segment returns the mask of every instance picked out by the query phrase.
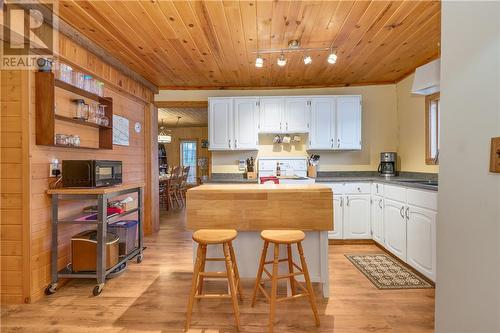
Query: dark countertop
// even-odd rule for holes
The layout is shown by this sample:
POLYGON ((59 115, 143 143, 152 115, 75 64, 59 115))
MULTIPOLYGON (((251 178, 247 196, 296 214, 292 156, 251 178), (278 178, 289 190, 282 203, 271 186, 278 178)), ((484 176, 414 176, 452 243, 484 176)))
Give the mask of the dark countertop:
POLYGON ((434 191, 438 191, 438 186, 421 183, 416 183, 415 180, 427 181, 423 178, 419 179, 418 178, 402 177, 389 177, 391 178, 376 176, 364 176, 354 177, 356 176, 345 177, 339 176, 341 177, 320 177, 316 178, 316 183, 325 183, 348 182, 369 182, 374 181, 389 184, 414 188, 430 190, 434 191))
MULTIPOLYGON (((438 191, 438 186, 421 183, 417 183, 414 181, 438 181, 438 175, 434 174, 410 172, 401 172, 400 176, 388 177, 384 177, 378 176, 377 172, 364 171, 360 172, 353 171, 355 172, 319 172, 315 182, 320 183, 355 182, 370 182, 375 181, 377 182, 427 190, 438 191)), ((204 182, 206 184, 258 184, 258 179, 245 179, 243 173, 214 173, 210 179, 204 182)))

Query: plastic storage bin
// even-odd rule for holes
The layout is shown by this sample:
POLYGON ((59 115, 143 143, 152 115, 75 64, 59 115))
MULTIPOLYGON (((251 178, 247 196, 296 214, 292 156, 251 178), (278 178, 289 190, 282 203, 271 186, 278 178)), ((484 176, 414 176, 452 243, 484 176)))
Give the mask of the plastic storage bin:
POLYGON ((108 231, 117 234, 119 238, 119 255, 126 255, 132 251, 136 247, 137 229, 138 222, 135 220, 122 220, 124 221, 119 221, 112 224, 108 225, 108 231))

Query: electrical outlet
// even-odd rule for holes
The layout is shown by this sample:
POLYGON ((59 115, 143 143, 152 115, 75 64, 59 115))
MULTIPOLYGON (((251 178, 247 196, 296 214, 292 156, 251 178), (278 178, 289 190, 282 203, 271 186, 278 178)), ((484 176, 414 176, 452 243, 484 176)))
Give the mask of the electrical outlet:
POLYGON ((57 159, 53 159, 49 165, 49 177, 58 177, 61 173, 59 161, 57 159))

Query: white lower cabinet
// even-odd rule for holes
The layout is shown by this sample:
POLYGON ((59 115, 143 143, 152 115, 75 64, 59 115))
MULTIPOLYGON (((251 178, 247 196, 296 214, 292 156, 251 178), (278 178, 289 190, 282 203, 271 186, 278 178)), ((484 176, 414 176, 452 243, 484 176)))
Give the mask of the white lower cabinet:
POLYGON ((367 239, 371 238, 370 209, 370 195, 361 194, 361 195, 345 195, 344 216, 344 228, 343 233, 344 239, 367 239))
POLYGON ((406 262, 406 238, 407 232, 406 227, 405 208, 405 204, 400 202, 387 199, 385 199, 384 210, 384 225, 385 245, 386 249, 402 260, 406 262))
POLYGON ((407 263, 435 282, 436 274, 436 221, 437 213, 431 210, 409 205, 407 208, 407 263))
POLYGON ((433 281, 436 277, 436 242, 437 192, 394 185, 393 184, 361 183, 336 183, 324 184, 331 187, 333 191, 334 221, 334 230, 328 233, 329 239, 373 239, 393 254, 433 281))
POLYGON ((375 195, 376 196, 372 196, 371 205, 371 214, 372 232, 372 236, 375 241, 384 246, 384 201, 383 197, 375 195))
POLYGON ((343 195, 339 195, 335 194, 333 196, 334 219, 334 230, 328 232, 328 238, 331 239, 342 239, 343 237, 343 204, 344 200, 343 199, 343 195))

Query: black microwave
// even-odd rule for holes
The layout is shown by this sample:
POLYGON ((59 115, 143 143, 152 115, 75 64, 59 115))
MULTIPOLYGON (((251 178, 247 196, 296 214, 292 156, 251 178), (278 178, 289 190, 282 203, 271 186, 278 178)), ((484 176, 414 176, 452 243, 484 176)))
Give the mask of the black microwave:
POLYGON ((122 183, 122 161, 98 160, 62 160, 62 183, 63 187, 82 187, 87 188, 117 185, 122 183))

